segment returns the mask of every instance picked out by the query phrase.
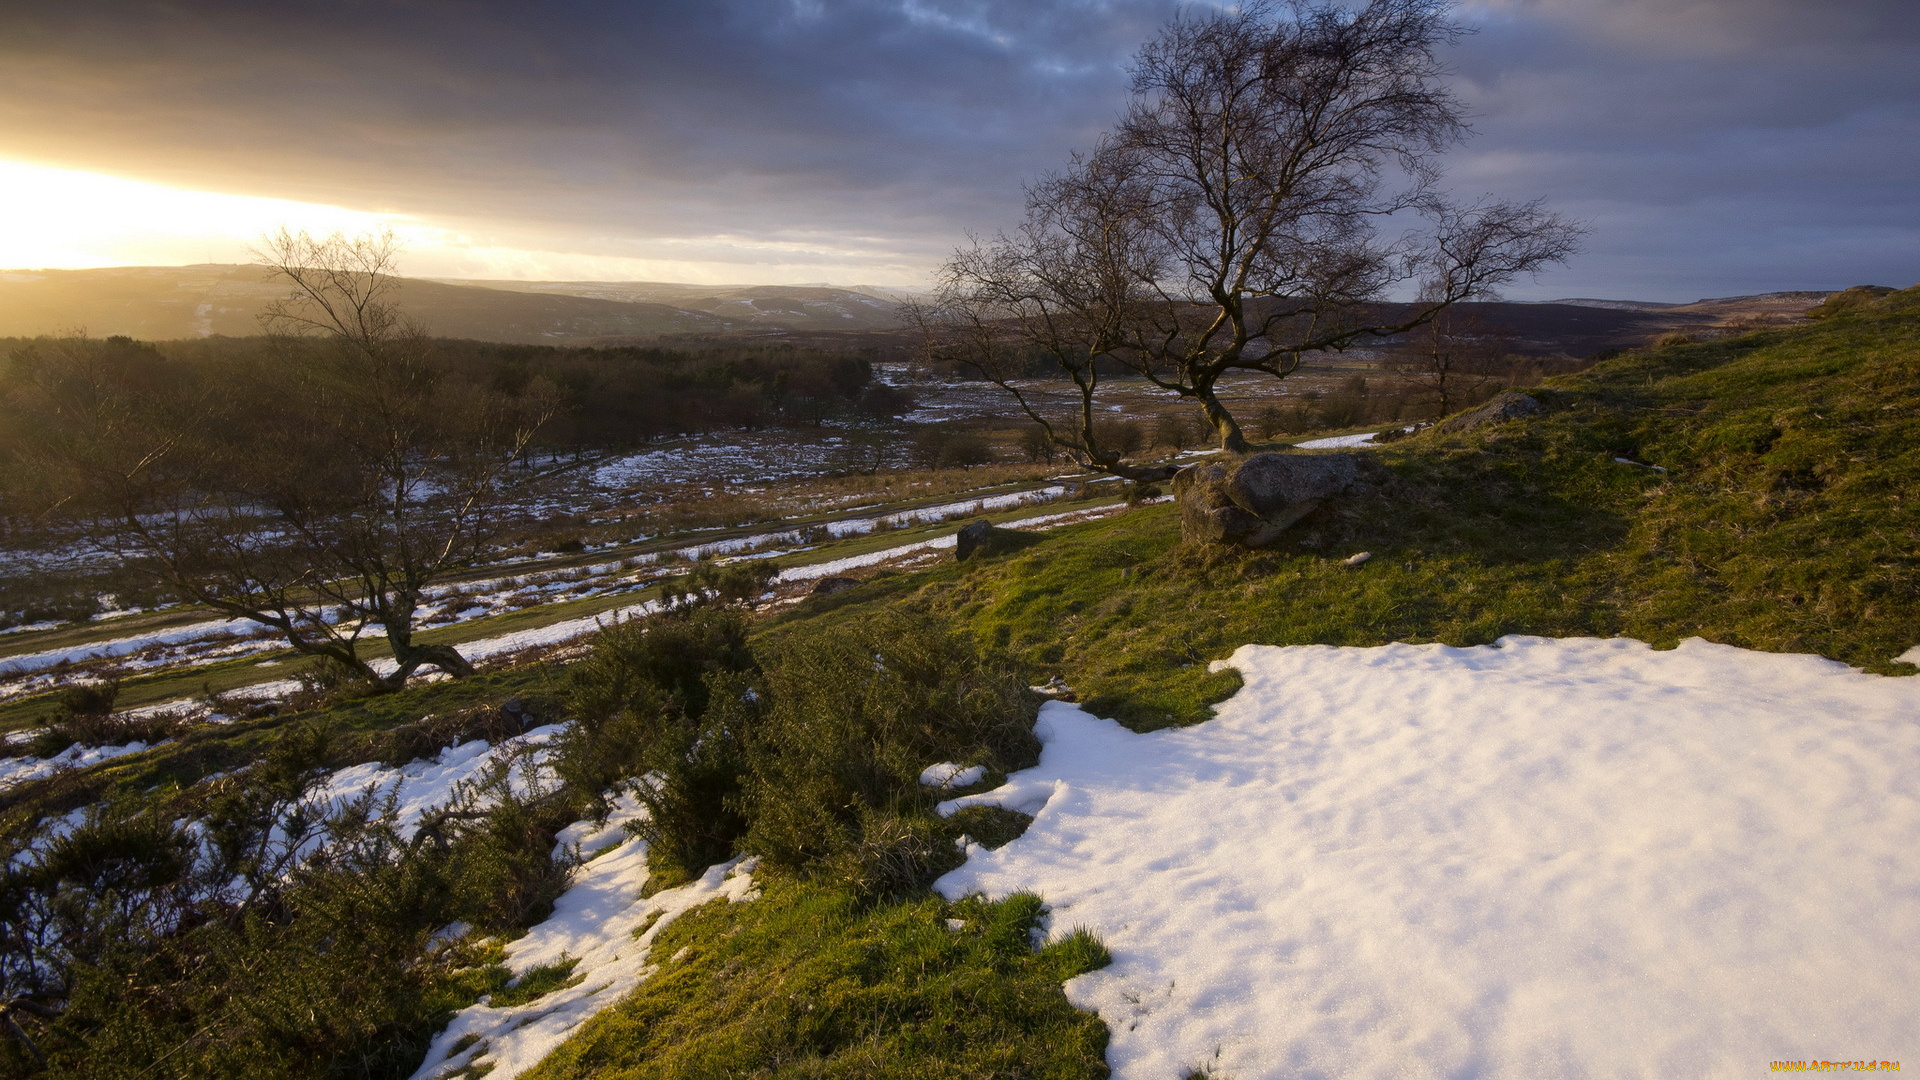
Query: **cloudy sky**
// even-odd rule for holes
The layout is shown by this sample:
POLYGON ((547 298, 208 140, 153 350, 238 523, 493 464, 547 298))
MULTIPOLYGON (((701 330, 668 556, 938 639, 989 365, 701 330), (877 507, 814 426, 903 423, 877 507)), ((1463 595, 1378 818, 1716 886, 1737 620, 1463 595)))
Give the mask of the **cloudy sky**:
MULTIPOLYGON (((278 221, 320 229, 394 222, 411 240, 403 271, 421 275, 918 285, 967 231, 990 232, 1018 219, 1022 182, 1091 143, 1122 109, 1128 57, 1176 8, 1161 0, 320 0, 94 0, 61 4, 0 0, 0 267, 240 261, 247 240, 278 221)), ((1513 297, 1600 296, 1658 300, 1920 280, 1920 2, 1895 0, 1469 0, 1455 16, 1476 31, 1446 52, 1478 134, 1450 158, 1449 185, 1463 196, 1539 197, 1593 228, 1585 252, 1568 266, 1508 291, 1513 297)))

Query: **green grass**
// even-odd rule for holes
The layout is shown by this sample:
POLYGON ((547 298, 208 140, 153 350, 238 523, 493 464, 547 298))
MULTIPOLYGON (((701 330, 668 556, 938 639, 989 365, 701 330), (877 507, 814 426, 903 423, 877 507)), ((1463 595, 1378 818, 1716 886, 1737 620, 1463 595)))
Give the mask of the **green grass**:
POLYGON ((1097 1018, 1072 1008, 1060 990, 1061 981, 1107 964, 1106 951, 1084 933, 1072 933, 1035 952, 1028 937, 1044 908, 1036 897, 1020 894, 994 904, 972 898, 951 905, 935 896, 874 906, 824 886, 776 879, 757 902, 715 903, 688 913, 662 932, 652 951, 661 969, 624 1001, 596 1017, 529 1074, 529 1080, 762 1077, 972 1078, 976 1077, 1097 1078, 1109 1075, 1103 1060, 1107 1031, 1097 1018))
POLYGON ((1245 643, 1373 645, 1395 641, 1482 645, 1507 634, 1631 636, 1665 648, 1690 635, 1759 650, 1820 653, 1882 674, 1913 671, 1892 659, 1920 640, 1920 381, 1920 295, 1909 289, 1869 311, 1804 328, 1628 355, 1537 390, 1548 414, 1455 438, 1426 435, 1370 451, 1372 491, 1324 507, 1265 552, 1182 545, 1175 508, 1162 505, 1059 531, 1023 554, 948 566, 782 617, 861 620, 877 605, 906 602, 944 614, 1019 657, 1036 679, 1060 673, 1093 709, 1142 729, 1199 721, 1238 684, 1232 673, 1210 674, 1206 665, 1245 643), (1355 569, 1341 560, 1363 550, 1374 557, 1355 569), (1616 462, 1619 457, 1665 467, 1666 472, 1616 462))

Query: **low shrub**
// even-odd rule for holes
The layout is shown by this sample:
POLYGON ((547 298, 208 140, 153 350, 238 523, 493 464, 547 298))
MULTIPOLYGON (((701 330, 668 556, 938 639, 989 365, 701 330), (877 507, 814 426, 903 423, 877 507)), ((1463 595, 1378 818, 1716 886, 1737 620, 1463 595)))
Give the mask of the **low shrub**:
POLYGON ((765 675, 768 704, 750 742, 744 806, 749 824, 741 846, 777 869, 822 870, 845 885, 895 895, 922 884, 944 866, 941 844, 951 852, 951 832, 926 814, 933 796, 918 781, 926 765, 943 760, 978 762, 1008 771, 1036 758, 1037 743, 1031 729, 1038 701, 1003 658, 984 656, 966 639, 927 616, 889 608, 856 627, 802 630, 773 647, 765 675))

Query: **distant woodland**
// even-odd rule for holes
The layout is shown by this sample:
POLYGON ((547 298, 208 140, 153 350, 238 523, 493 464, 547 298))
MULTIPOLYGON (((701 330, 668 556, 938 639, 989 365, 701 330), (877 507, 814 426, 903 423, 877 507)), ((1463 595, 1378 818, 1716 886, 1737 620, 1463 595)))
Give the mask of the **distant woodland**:
MULTIPOLYGON (((906 394, 872 381, 872 355, 790 346, 725 343, 689 348, 646 346, 587 348, 438 340, 432 357, 441 379, 517 397, 533 391, 554 402, 553 416, 539 429, 534 446, 556 452, 625 447, 674 436, 779 425, 815 425, 832 418, 888 417, 912 406, 906 394)), ((145 342, 123 337, 92 339, 42 337, 0 339, 0 377, 53 353, 85 352, 107 367, 158 392, 185 389, 188 384, 212 379, 276 346, 267 338, 216 338, 145 342)))

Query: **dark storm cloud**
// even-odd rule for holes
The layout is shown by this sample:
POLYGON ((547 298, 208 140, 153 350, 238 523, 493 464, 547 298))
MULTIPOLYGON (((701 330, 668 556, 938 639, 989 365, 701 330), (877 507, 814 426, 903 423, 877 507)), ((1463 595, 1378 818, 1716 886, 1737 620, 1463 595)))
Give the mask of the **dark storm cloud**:
POLYGON ((12 15, 0 40, 0 152, 206 187, 503 223, 530 235, 546 228, 603 236, 602 251, 621 254, 619 237, 729 234, 857 243, 864 237, 950 241, 962 224, 999 216, 1024 175, 1055 163, 1113 117, 1124 59, 1169 11, 1167 3, 859 3, 755 2, 484 4, 424 3, 71 5, 12 15))
MULTIPOLYGON (((993 230, 1017 217, 1020 182, 1090 142, 1121 108, 1126 58, 1174 8, 1162 0, 852 0, 711 0, 486 4, 428 0, 336 0, 330 3, 94 3, 0 7, 0 154, 215 189, 405 212, 462 223, 499 244, 653 256, 678 241, 729 234, 819 252, 829 261, 927 265, 968 229, 993 230)), ((1596 225, 1588 255, 1519 295, 1605 294, 1662 297, 1919 278, 1920 4, 1905 0, 1482 0, 1459 11, 1479 31, 1450 52, 1480 135, 1455 157, 1454 185, 1464 193, 1546 198, 1596 225)), ((731 256, 708 245, 700 258, 761 259, 753 248, 731 256)))

